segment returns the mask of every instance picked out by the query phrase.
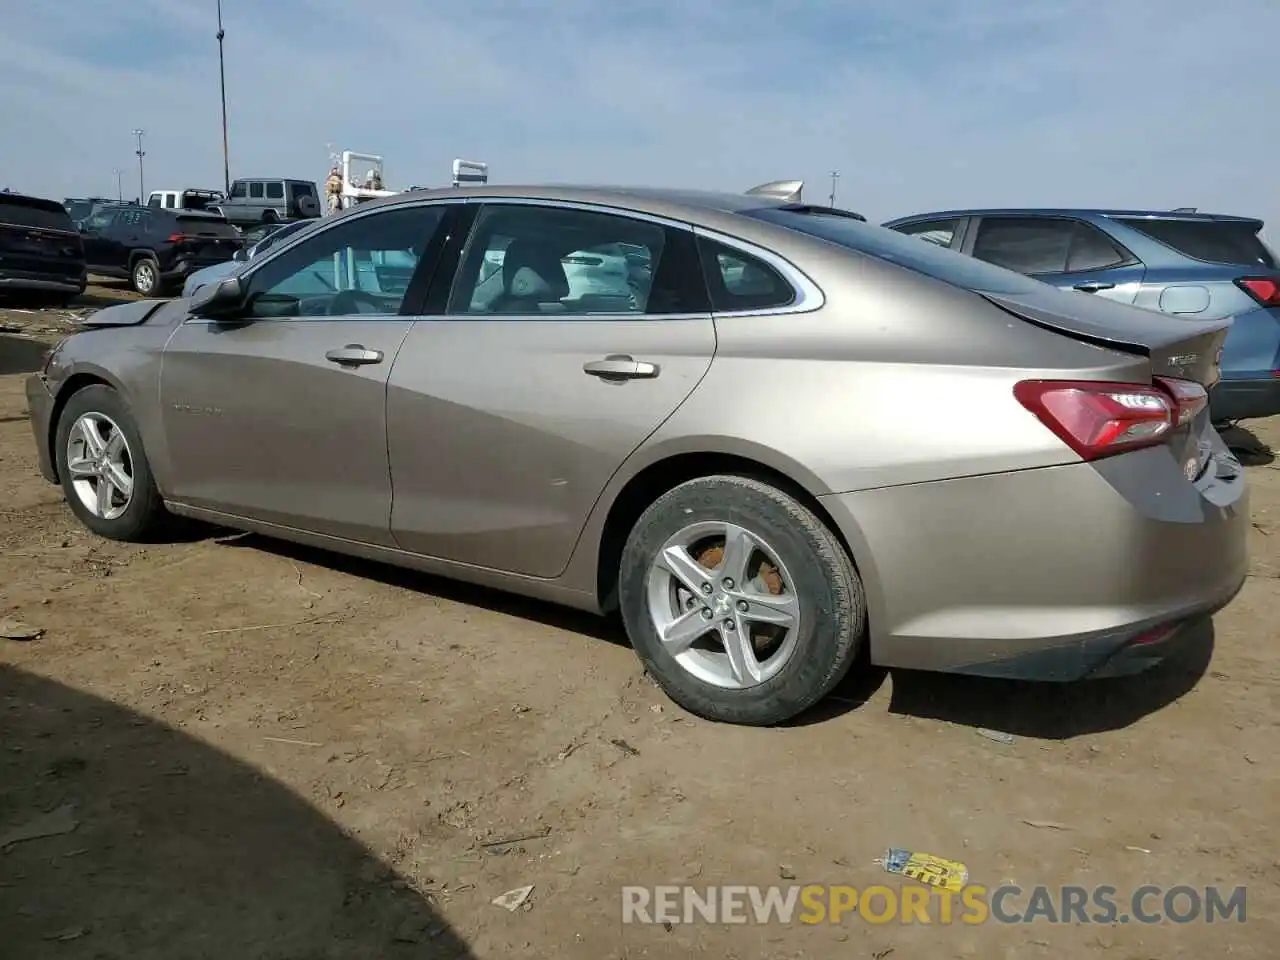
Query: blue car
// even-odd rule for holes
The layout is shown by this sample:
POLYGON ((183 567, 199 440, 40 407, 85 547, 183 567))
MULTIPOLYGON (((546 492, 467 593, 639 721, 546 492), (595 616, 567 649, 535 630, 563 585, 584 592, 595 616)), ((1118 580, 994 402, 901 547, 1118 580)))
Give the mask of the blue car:
POLYGON ((216 282, 237 273, 256 257, 285 239, 296 234, 302 229, 317 223, 317 219, 306 219, 277 224, 263 225, 242 233, 247 244, 237 252, 233 259, 206 267, 189 275, 184 283, 182 297, 190 297, 201 287, 211 282, 216 282))
POLYGON ((915 215, 886 222, 883 226, 1069 289, 1188 319, 1234 318, 1221 357, 1222 379, 1211 393, 1211 414, 1217 424, 1280 414, 1280 262, 1259 237, 1264 222, 1253 218, 1205 214, 1185 208, 1172 211, 1138 211, 1055 209, 956 210, 915 215))

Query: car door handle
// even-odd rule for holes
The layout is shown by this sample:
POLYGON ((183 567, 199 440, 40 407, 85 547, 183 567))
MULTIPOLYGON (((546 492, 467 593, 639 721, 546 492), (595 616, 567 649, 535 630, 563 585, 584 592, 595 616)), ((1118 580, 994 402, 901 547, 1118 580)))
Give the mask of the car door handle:
POLYGON ((1115 283, 1096 281, 1091 282, 1085 282, 1075 285, 1072 289, 1082 292, 1093 293, 1104 290, 1114 289, 1115 283))
POLYGON ((600 360, 587 362, 583 366, 584 373, 606 380, 650 379, 659 376, 660 368, 657 364, 636 360, 628 355, 613 355, 600 360))
POLYGON ((344 347, 332 349, 326 352, 325 359, 343 366, 355 366, 381 363, 385 354, 379 350, 368 349, 358 344, 349 344, 344 347))

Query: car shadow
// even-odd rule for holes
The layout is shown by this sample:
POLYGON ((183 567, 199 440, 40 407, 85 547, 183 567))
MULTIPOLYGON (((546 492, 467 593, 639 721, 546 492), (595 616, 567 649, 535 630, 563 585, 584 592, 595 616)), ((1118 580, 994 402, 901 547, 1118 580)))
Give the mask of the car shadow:
POLYGON ((49 350, 49 343, 24 337, 0 334, 0 375, 26 374, 36 372, 42 365, 45 353, 49 350))
POLYGON ((542 601, 417 571, 254 534, 227 534, 218 544, 267 551, 295 561, 311 564, 435 597, 486 609, 629 647, 630 642, 618 616, 604 617, 542 601))
POLYGON ((1267 466, 1276 460, 1275 454, 1270 446, 1259 438, 1248 428, 1236 424, 1219 429, 1220 434, 1228 447, 1244 466, 1267 466))
POLYGON ((178 730, 94 695, 0 664, 0 706, 5 744, 0 762, 0 955, 27 958, 55 956, 72 960, 198 960, 356 957, 473 958, 463 938, 447 925, 429 899, 304 799, 253 767, 178 730), (46 835, 14 840, 21 832, 46 835))
POLYGON ((1215 645, 1213 621, 1208 621, 1189 628, 1184 647, 1154 668, 1134 676, 1055 683, 1010 680, 872 667, 866 664, 856 667, 828 699, 795 721, 797 725, 820 722, 862 706, 889 680, 892 684, 888 712, 1039 739, 1059 740, 1122 729, 1175 702, 1194 688, 1209 669, 1215 645))

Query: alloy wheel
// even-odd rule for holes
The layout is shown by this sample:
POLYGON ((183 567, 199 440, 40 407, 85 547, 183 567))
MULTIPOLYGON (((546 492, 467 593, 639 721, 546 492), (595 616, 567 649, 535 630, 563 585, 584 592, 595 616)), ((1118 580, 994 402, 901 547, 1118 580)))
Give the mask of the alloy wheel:
POLYGON ((67 442, 66 463, 74 491, 87 511, 96 517, 111 521, 123 515, 132 501, 134 485, 132 456, 127 439, 117 424, 109 417, 100 413, 85 413, 76 420, 70 429, 67 442))

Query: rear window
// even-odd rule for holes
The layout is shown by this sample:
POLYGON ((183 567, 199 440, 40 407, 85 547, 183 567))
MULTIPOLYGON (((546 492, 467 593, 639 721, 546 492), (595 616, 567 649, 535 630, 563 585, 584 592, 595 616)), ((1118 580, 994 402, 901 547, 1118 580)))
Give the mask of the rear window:
POLYGON ((742 211, 746 216, 785 227, 906 268, 944 282, 970 290, 1009 295, 1035 293, 1044 289, 1042 283, 1019 274, 895 231, 848 218, 817 213, 798 213, 781 206, 742 211))
POLYGON ((53 201, 11 194, 0 194, 0 223, 25 227, 66 231, 75 231, 67 210, 62 205, 53 201))
POLYGON ((1256 234, 1262 226, 1254 222, 1123 218, 1117 218, 1119 222, 1156 240, 1191 258, 1212 263, 1249 265, 1276 268, 1276 258, 1256 234))
POLYGON ((294 198, 306 196, 315 196, 315 188, 313 184, 309 183, 290 183, 290 189, 291 193, 294 198))
POLYGON ((183 233, 210 235, 221 237, 240 237, 239 233, 234 226, 224 219, 209 217, 188 217, 180 216, 176 218, 180 229, 183 233))

